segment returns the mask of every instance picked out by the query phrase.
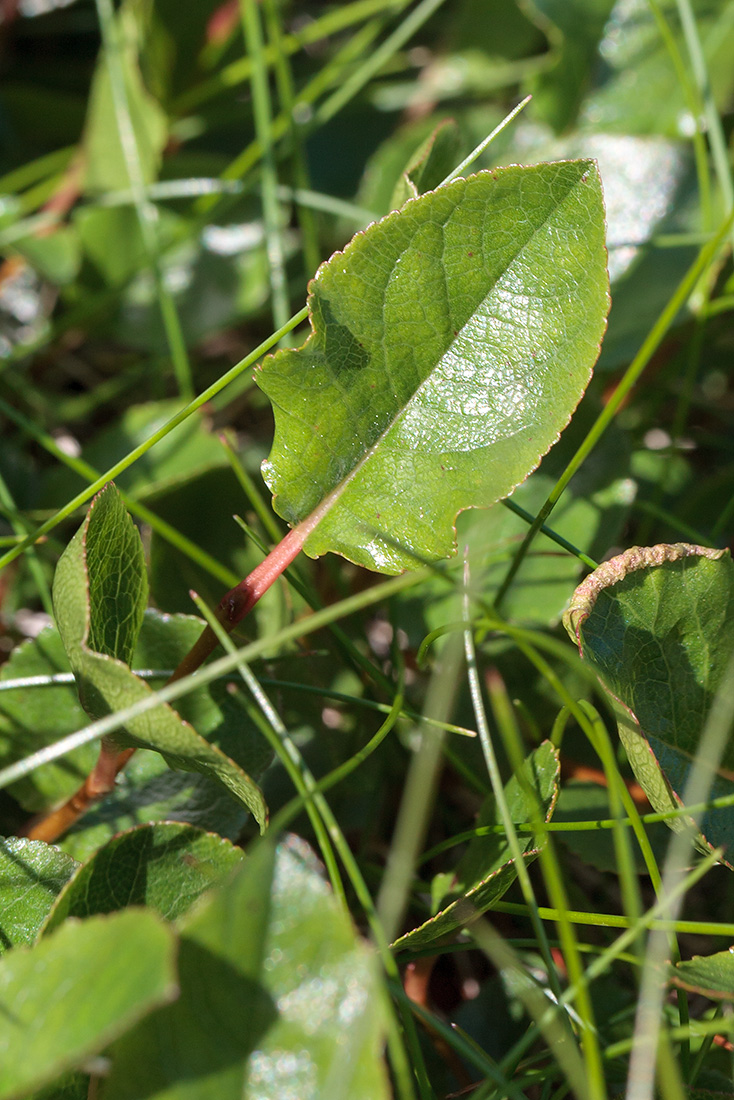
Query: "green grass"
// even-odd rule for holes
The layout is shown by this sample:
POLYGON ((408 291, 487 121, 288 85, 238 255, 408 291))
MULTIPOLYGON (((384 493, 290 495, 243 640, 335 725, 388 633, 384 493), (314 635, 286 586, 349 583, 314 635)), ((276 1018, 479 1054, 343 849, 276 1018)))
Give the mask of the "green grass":
MULTIPOLYGON (((113 478, 142 533, 151 569, 151 603, 165 613, 203 614, 283 536, 258 471, 272 441, 272 413, 249 376, 266 354, 305 338, 307 285, 318 267, 374 215, 383 216, 402 169, 440 120, 455 118, 459 143, 454 175, 498 165, 598 155, 607 196, 614 275, 608 337, 594 378, 567 434, 506 507, 461 516, 458 557, 386 581, 333 555, 297 561, 210 663, 152 698, 175 704, 201 686, 224 684, 241 710, 241 724, 269 744, 274 760, 259 779, 270 805, 272 830, 292 829, 313 845, 341 908, 375 945, 387 993, 384 1036, 395 1095, 430 1100, 474 1085, 473 1097, 678 1099, 698 1088, 734 1095, 731 1054, 713 1035, 734 1041, 728 1004, 660 980, 666 964, 723 950, 733 936, 731 871, 660 823, 734 804, 734 794, 710 800, 704 761, 725 753, 732 735, 731 691, 722 686, 710 713, 687 810, 656 812, 638 804, 607 696, 558 623, 586 570, 623 548, 687 540, 714 547, 731 546, 734 497, 732 337, 734 193, 730 142, 734 5, 648 0, 628 22, 618 4, 600 46, 587 23, 555 29, 509 0, 500 3, 366 0, 331 7, 239 0, 218 40, 208 4, 190 26, 163 3, 149 25, 137 5, 81 2, 12 24, 0 107, 9 139, 0 148, 0 249, 5 259, 0 296, 0 569, 3 657, 31 644, 33 615, 51 616, 52 571, 91 499, 113 478), (517 880, 463 936, 433 946, 433 980, 418 1003, 404 993, 405 963, 419 964, 427 950, 389 944, 429 918, 434 877, 451 873, 468 846, 505 836, 517 880), (564 763, 561 791, 591 792, 575 817, 562 796, 555 818, 527 788, 527 820, 513 819, 504 786, 533 748, 550 738, 564 763), (110 94, 103 126, 91 125, 90 96, 108 65, 110 94), (497 822, 476 827, 479 806, 492 797, 497 822), (59 100, 58 128, 34 105, 59 100), (72 65, 46 62, 44 47, 69 54, 72 65), (582 766, 604 776, 604 786, 576 779, 582 766), (634 256, 623 259, 623 228, 636 236, 634 256), (502 122, 528 91, 535 97, 517 118, 502 122), (145 119, 152 101, 163 120, 159 135, 145 119), (521 856, 529 836, 539 849, 535 863, 521 856)), ((27 794, 50 764, 124 726, 127 711, 21 740, 10 732, 3 699, 28 688, 13 662, 0 685, 0 813, 8 836, 37 808, 27 794)), ((45 666, 33 697, 63 686, 45 666)), ((253 824, 242 819, 235 833, 244 848, 256 842, 253 824)), ((112 808, 111 832, 135 823, 112 808)), ((69 1096, 85 1096, 88 1081, 75 1078, 69 1096)), ((225 832, 215 811, 204 827, 225 832)))

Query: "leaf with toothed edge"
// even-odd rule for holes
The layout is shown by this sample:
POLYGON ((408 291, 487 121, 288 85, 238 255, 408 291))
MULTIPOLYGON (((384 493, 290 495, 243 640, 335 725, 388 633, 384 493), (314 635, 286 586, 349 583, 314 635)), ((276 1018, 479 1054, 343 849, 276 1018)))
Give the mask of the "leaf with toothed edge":
POLYGON ((304 550, 314 557, 331 550, 370 568, 393 574, 451 554, 455 548, 454 517, 465 508, 487 506, 513 491, 557 439, 584 392, 600 347, 609 303, 601 187, 595 162, 580 160, 483 172, 422 195, 362 233, 320 268, 310 285, 311 335, 301 349, 284 349, 264 361, 255 378, 274 406, 276 439, 263 471, 278 513, 293 526, 307 520, 304 550))

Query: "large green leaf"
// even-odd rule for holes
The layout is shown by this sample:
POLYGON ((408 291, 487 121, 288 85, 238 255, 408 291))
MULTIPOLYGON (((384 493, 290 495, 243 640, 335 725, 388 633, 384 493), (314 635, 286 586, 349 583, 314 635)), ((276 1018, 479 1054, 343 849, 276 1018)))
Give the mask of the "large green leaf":
POLYGON ((269 841, 258 845, 228 883, 212 892, 181 921, 180 996, 176 1003, 151 1015, 116 1045, 104 1100, 132 1100, 141 1096, 171 1100, 237 1100, 244 1096, 275 1100, 291 1095, 301 1100, 381 1100, 389 1094, 382 1060, 383 996, 372 952, 359 939, 349 919, 330 892, 308 848, 295 838, 275 852, 269 841))
MULTIPOLYGON (((577 589, 563 620, 570 635, 578 644, 582 657, 596 669, 616 708, 619 732, 634 771, 655 809, 661 812, 680 808, 712 701, 734 654, 734 568, 729 553, 681 543, 647 548, 633 548, 599 567, 577 589)), ((734 808, 708 811, 698 824, 705 843, 728 849, 730 862, 734 839, 734 808)), ((710 791, 711 798, 734 794, 734 741, 727 743, 710 791)))
MULTIPOLYGON (((57 565, 53 588, 54 604, 59 630, 86 709, 94 719, 151 697, 152 689, 127 667, 144 613, 143 592, 147 591, 140 539, 113 485, 108 485, 95 497, 82 526, 67 547, 57 565)), ((130 721, 114 735, 117 745, 152 748, 161 753, 172 767, 198 771, 217 779, 247 806, 263 829, 268 813, 260 789, 243 769, 216 746, 206 741, 170 706, 162 704, 130 721)))
POLYGON ((38 841, 9 837, 0 839, 0 954, 16 945, 32 943, 59 894, 78 866, 72 858, 54 847, 38 841))
POLYGON ((332 550, 369 567, 392 573, 453 552, 455 515, 464 508, 486 506, 506 495, 527 476, 565 427, 584 390, 599 352, 608 304, 602 193, 594 162, 576 161, 484 172, 415 199, 364 232, 320 269, 309 290, 313 332, 301 350, 283 350, 263 364, 256 378, 275 406, 275 441, 263 475, 275 495, 274 507, 291 525, 312 517, 304 548, 313 557, 332 550))
POLYGON ((83 1064, 152 1008, 171 999, 176 994, 173 934, 153 912, 133 910, 67 924, 32 948, 18 946, 0 959, 0 1099, 25 1098, 30 1091, 67 1070, 83 1064))
MULTIPOLYGON (((447 885, 437 914, 400 938, 393 945, 396 950, 417 950, 442 942, 453 932, 470 924, 477 916, 493 907, 517 877, 517 868, 506 836, 502 831, 473 839, 452 876, 440 875, 440 882, 447 885)), ((559 763, 557 751, 549 742, 545 742, 524 761, 522 783, 514 774, 505 786, 505 796, 512 820, 517 823, 531 821, 539 808, 547 822, 552 814, 558 793, 559 763)), ((483 805, 476 826, 501 825, 502 819, 494 796, 489 796, 483 805)), ((527 833, 520 841, 523 860, 529 864, 539 853, 538 839, 527 833)))
POLYGON ((325 882, 320 866, 304 842, 294 836, 279 848, 271 900, 272 910, 267 932, 262 982, 279 1008, 278 1018, 251 1055, 244 1094, 266 1100, 281 1100, 290 1092, 302 1100, 386 1100, 391 1094, 382 1057, 385 1012, 384 991, 373 951, 359 938, 350 919, 325 882))
POLYGON ((150 907, 169 921, 182 915, 202 892, 213 885, 241 861, 243 852, 224 839, 182 823, 165 822, 137 827, 114 838, 81 867, 60 892, 53 905, 44 926, 44 934, 59 926, 68 917, 85 917, 136 905, 150 907))

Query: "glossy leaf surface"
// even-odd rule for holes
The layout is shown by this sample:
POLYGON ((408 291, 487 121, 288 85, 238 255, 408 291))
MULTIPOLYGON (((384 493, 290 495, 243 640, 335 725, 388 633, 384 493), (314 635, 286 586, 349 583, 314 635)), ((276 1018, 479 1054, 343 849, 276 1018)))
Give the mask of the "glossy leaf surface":
MULTIPOLYGON (((634 548, 602 565, 578 587, 563 620, 570 635, 578 643, 582 656, 593 665, 616 706, 619 732, 633 769, 656 811, 679 809, 693 767, 700 739, 716 692, 734 654, 734 568, 728 553, 685 544, 662 545, 649 548, 634 548)), ((730 850, 734 840, 734 810, 707 811, 699 825, 704 842, 730 850)), ((734 743, 728 742, 709 791, 711 798, 734 794, 734 743)))
POLYGON ((0 954, 17 945, 31 944, 59 894, 78 866, 75 860, 51 845, 22 838, 8 837, 0 839, 0 954))
POLYGON ((455 515, 464 508, 488 506, 509 492, 527 476, 565 427, 585 388, 598 353, 608 307, 603 208, 598 174, 592 161, 578 161, 484 172, 421 196, 362 233, 321 268, 309 288, 313 333, 302 349, 281 351, 262 365, 256 380, 274 403, 276 440, 263 470, 278 512, 292 525, 311 517, 312 528, 303 548, 314 557, 332 550, 371 568, 392 573, 453 552, 455 515))

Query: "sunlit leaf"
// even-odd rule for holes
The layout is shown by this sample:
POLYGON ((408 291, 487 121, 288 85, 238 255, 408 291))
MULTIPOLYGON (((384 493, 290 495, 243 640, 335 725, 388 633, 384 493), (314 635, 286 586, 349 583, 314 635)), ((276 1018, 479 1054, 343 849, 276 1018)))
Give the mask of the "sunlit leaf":
POLYGON ((453 552, 455 515, 465 508, 491 505, 521 482, 558 437, 582 395, 598 353, 608 305, 600 182, 593 162, 579 161, 484 172, 422 196, 359 235, 322 267, 310 287, 313 334, 301 350, 283 350, 263 364, 256 378, 275 406, 275 442, 263 470, 277 510, 291 525, 312 517, 304 548, 313 557, 332 550, 371 568, 394 573, 453 552))
POLYGON ((137 909, 78 922, 69 922, 32 948, 18 947, 0 958, 0 1099, 11 1100, 25 1098, 31 1090, 67 1070, 81 1065, 154 1007, 175 997, 174 935, 155 914, 137 909))

